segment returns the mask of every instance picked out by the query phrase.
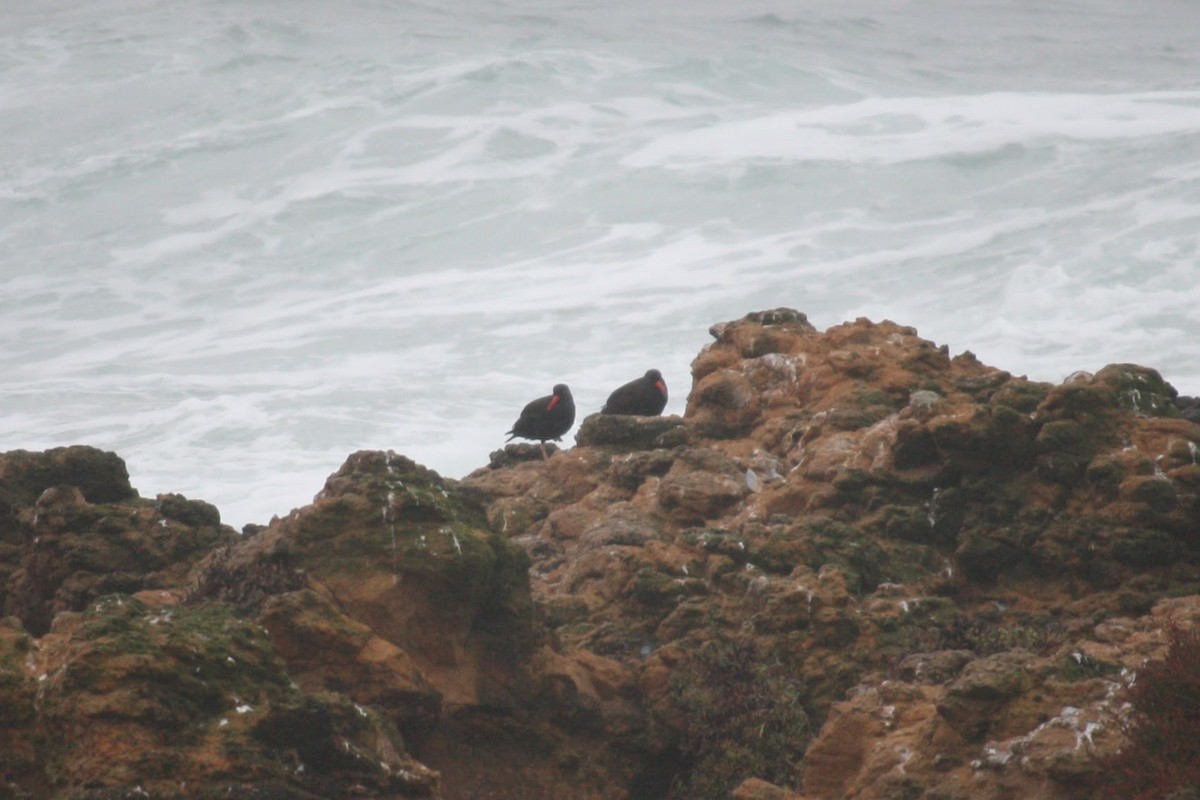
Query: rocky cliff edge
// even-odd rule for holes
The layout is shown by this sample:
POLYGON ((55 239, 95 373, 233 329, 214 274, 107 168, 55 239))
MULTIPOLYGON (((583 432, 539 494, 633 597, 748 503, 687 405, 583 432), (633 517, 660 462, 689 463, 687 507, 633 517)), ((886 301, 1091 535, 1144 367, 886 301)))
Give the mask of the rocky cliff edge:
POLYGON ((0 798, 246 797, 638 798, 1040 798, 1094 798, 1106 785, 1099 759, 1122 745, 1123 686, 1140 666, 1165 654, 1170 629, 1192 629, 1200 615, 1200 427, 1188 418, 1196 410, 1152 369, 1121 363, 1056 384, 1028 381, 920 338, 912 327, 859 320, 819 332, 798 312, 780 308, 712 327, 713 340, 692 363, 693 384, 684 417, 586 417, 572 446, 544 461, 536 446, 510 445, 462 481, 448 480, 394 452, 355 452, 308 506, 239 534, 221 524, 217 508, 176 495, 139 498, 118 456, 84 447, 0 454, 0 770, 0 798))

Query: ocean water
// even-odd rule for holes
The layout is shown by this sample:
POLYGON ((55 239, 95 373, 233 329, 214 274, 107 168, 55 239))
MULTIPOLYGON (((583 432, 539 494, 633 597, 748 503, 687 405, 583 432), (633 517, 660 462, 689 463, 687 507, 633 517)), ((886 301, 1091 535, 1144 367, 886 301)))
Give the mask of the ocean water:
POLYGON ((172 491, 216 503, 229 523, 263 522, 307 502, 351 451, 390 447, 455 478, 485 464, 525 402, 569 382, 583 418, 617 385, 658 366, 672 388, 668 412, 683 411, 691 364, 712 323, 777 305, 799 308, 820 328, 860 316, 914 325, 924 337, 1041 381, 1123 360, 1155 367, 1184 394, 1200 394, 1200 4, 1193 0, 660 0, 254 0, 6 0, 0 14, 0 450, 85 443, 120 452, 143 496, 172 491))

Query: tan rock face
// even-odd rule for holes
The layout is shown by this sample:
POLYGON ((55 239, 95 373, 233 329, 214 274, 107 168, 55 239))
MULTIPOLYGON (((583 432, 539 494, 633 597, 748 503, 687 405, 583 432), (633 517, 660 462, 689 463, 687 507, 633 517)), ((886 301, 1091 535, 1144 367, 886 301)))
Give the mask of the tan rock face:
POLYGON ((22 666, 35 690, 26 732, 36 744, 35 755, 17 748, 16 763, 6 763, 7 772, 39 796, 63 796, 88 788, 98 796, 127 796, 134 788, 157 797, 242 796, 253 785, 296 796, 325 793, 335 786, 361 784, 368 796, 392 796, 396 793, 428 795, 437 787, 437 776, 407 755, 399 736, 377 710, 364 708, 333 694, 304 694, 291 683, 266 633, 251 621, 237 618, 226 605, 149 607, 130 597, 108 596, 82 613, 66 612, 57 617, 52 631, 33 645, 22 666))
POLYGON ((353 453, 310 505, 238 539, 208 505, 171 495, 140 501, 115 456, 85 449, 0 455, 0 600, 16 619, 0 626, 0 768, 29 796, 109 797, 151 783, 156 796, 185 796, 167 780, 176 774, 207 791, 277 792, 279 796, 408 796, 537 798, 1086 798, 1100 789, 1094 756, 1120 746, 1121 682, 1165 649, 1164 627, 1200 620, 1200 427, 1177 416, 1175 391, 1153 370, 1125 363, 1052 385, 1011 375, 921 339, 911 327, 859 320, 819 332, 798 312, 778 308, 712 327, 714 341, 697 356, 684 417, 588 417, 576 443, 544 460, 537 446, 509 445, 464 481, 449 481, 393 452, 353 453))

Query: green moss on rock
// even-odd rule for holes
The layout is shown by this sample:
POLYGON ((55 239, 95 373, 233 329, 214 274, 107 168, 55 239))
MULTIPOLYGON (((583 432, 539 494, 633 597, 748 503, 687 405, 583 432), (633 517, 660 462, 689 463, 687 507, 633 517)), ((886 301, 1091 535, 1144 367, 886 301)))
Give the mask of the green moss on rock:
POLYGON ((939 458, 936 442, 924 425, 914 420, 903 420, 897 426, 895 443, 893 447, 893 461, 897 470, 906 470, 926 466, 937 462, 939 458))
POLYGON ((661 608, 674 606, 683 594, 682 587, 675 579, 659 571, 652 566, 643 566, 637 570, 631 589, 633 596, 640 602, 648 606, 661 608))
POLYGON ((1027 416, 1005 406, 978 406, 970 417, 936 417, 928 423, 927 428, 941 458, 953 462, 963 473, 1008 473, 1029 469, 1035 454, 1033 425, 1027 416))
POLYGON ((220 511, 213 505, 202 500, 191 500, 179 494, 159 494, 156 500, 156 507, 164 518, 174 520, 193 527, 206 527, 217 528, 221 523, 220 511))
MULTIPOLYGON (((38 683, 25 669, 34 643, 14 618, 0 619, 0 774, 8 780, 37 773, 36 710, 38 683)), ((0 797, 4 790, 0 787, 0 797)))
POLYGON ((69 794, 90 786, 131 787, 135 782, 157 796, 163 785, 167 796, 184 780, 197 798, 234 774, 241 785, 283 786, 298 796, 323 794, 348 780, 368 787, 370 797, 422 785, 429 791, 437 780, 405 756, 400 736, 377 711, 355 705, 338 694, 305 695, 292 683, 265 630, 221 603, 151 608, 128 596, 102 597, 80 615, 61 617, 54 630, 65 649, 63 667, 50 673, 41 685, 40 722, 47 735, 39 755, 48 776, 69 794), (91 755, 101 741, 106 743, 99 758, 91 755), (406 772, 418 781, 412 784, 399 777, 406 772), (128 742, 124 749, 111 744, 116 741, 128 742))
POLYGON ((914 542, 931 543, 935 542, 935 519, 931 516, 929 509, 910 506, 887 506, 881 512, 883 520, 883 532, 885 536, 914 542))
POLYGON ((1001 386, 990 396, 989 401, 992 405, 1005 406, 1025 414, 1033 413, 1050 391, 1052 385, 1044 382, 1033 382, 1023 378, 1016 378, 1006 382, 1001 386))
POLYGON ((1147 504, 1152 510, 1162 513, 1166 513, 1175 509, 1179 502, 1178 494, 1172 482, 1164 477, 1152 476, 1134 476, 1123 482, 1120 488, 1120 493, 1123 498, 1133 502, 1147 504))
POLYGON ((585 418, 576 435, 576 440, 579 445, 608 447, 615 451, 649 450, 681 443, 680 438, 685 439, 687 435, 682 416, 647 416, 592 414, 585 418))
POLYGON ((749 551, 744 537, 724 529, 709 529, 699 528, 689 530, 683 534, 683 541, 688 545, 700 548, 706 552, 727 557, 737 564, 745 564, 749 557, 749 551))
POLYGON ((32 506, 42 492, 51 487, 64 485, 77 487, 89 503, 114 503, 135 499, 138 495, 131 485, 125 462, 114 453, 86 446, 77 446, 54 448, 41 452, 18 450, 0 454, 0 506, 10 510, 23 506, 32 506))
POLYGON ((1094 382, 1111 392, 1114 404, 1121 409, 1141 416, 1162 417, 1176 417, 1180 414, 1174 401, 1178 396, 1177 390, 1163 379, 1157 370, 1133 364, 1110 364, 1096 373, 1094 382))
POLYGON ((1111 497, 1115 496, 1117 489, 1128 473, 1128 467, 1124 460, 1119 455, 1106 453, 1096 457, 1087 466, 1085 472, 1086 479, 1089 485, 1111 497))
POLYGON ((1049 422, 1041 427, 1036 439, 1036 444, 1039 453, 1063 452, 1090 457, 1095 445, 1088 441, 1086 429, 1077 422, 1069 419, 1063 419, 1049 422))
POLYGON ((955 555, 960 569, 973 581, 991 582, 995 580, 1000 574, 1020 561, 1023 557, 1022 532, 1010 527, 992 529, 977 529, 969 531, 962 537, 955 555))
POLYGON ((1117 531, 1111 542, 1111 557, 1118 563, 1136 568, 1159 566, 1169 566, 1182 556, 1182 547, 1180 542, 1170 534, 1164 531, 1148 528, 1124 528, 1117 531))

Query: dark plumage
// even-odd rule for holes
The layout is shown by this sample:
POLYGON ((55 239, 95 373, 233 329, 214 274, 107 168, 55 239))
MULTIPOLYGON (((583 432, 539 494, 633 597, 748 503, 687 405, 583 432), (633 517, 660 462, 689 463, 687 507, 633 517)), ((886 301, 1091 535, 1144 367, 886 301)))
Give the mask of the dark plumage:
POLYGON ((613 391, 601 411, 604 414, 655 416, 661 414, 668 400, 667 388, 659 369, 650 369, 640 378, 624 385, 613 391))
POLYGON ((550 440, 560 441, 562 437, 573 425, 575 417, 575 407, 572 395, 566 384, 554 385, 552 394, 532 401, 525 406, 518 419, 507 433, 509 442, 514 436, 538 441, 545 459, 547 455, 544 446, 545 441, 550 440))

